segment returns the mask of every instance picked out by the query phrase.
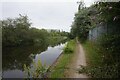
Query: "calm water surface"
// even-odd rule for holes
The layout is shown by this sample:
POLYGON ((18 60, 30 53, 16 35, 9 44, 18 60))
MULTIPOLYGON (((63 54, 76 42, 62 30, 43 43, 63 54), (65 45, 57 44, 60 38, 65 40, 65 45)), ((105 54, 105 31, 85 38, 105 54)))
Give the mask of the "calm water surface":
POLYGON ((62 43, 53 47, 49 46, 36 47, 36 46, 25 47, 17 48, 10 48, 3 50, 3 62, 2 60, 3 64, 2 66, 3 68, 3 78, 23 78, 25 77, 24 68, 23 70, 23 65, 26 64, 28 66, 32 65, 33 63, 32 64, 33 61, 38 62, 38 60, 41 60, 42 64, 46 64, 48 66, 52 65, 53 63, 61 53, 62 52, 64 47, 66 43, 62 43))

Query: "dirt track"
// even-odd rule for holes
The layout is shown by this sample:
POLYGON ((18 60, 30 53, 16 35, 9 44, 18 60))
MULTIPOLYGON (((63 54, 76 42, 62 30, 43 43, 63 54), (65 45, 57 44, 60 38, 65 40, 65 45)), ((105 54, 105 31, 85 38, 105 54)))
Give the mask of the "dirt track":
POLYGON ((88 77, 84 74, 79 74, 78 71, 79 67, 80 69, 80 65, 85 66, 86 66, 86 60, 84 51, 82 46, 77 40, 77 45, 75 53, 71 62, 69 66, 68 64, 68 67, 69 69, 65 71, 65 77, 68 78, 86 78, 88 77))

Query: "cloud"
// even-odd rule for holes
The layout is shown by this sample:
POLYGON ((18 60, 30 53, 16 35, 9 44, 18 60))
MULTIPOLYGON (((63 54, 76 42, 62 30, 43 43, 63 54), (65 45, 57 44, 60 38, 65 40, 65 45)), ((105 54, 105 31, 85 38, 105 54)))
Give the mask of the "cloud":
POLYGON ((33 24, 32 26, 39 28, 44 28, 48 29, 49 28, 58 29, 62 29, 66 31, 69 31, 70 28, 69 28, 71 24, 74 17, 75 12, 77 12, 77 7, 79 6, 75 3, 77 2, 3 2, 2 13, 3 13, 2 18, 5 19, 9 17, 14 18, 14 17, 18 17, 18 14, 27 14, 33 24))
POLYGON ((72 23, 74 16, 74 15, 77 11, 78 7, 78 4, 76 2, 80 0, 24 0, 26 1, 20 0, 10 0, 12 1, 6 0, 2 0, 2 16, 0 16, 0 18, 7 19, 5 18, 11 17, 9 18, 14 18, 19 16, 19 14, 28 15, 28 18, 29 16, 31 22, 33 23, 32 26, 39 28, 43 28, 48 29, 52 28, 55 29, 59 29, 70 32, 70 27, 72 23))
POLYGON ((0 0, 3 2, 76 2, 81 0, 0 0))

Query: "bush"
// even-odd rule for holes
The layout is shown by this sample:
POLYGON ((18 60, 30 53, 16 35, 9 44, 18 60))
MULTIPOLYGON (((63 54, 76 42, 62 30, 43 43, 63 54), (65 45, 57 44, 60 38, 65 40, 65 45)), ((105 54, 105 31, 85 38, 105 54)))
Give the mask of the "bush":
POLYGON ((86 66, 88 67, 82 66, 80 70, 79 68, 79 73, 85 73, 89 76, 93 78, 119 78, 118 67, 118 65, 105 65, 101 66, 86 66))
POLYGON ((73 45, 75 44, 72 40, 70 41, 69 41, 64 49, 64 54, 69 54, 74 52, 74 48, 73 45))
POLYGON ((66 47, 64 50, 64 53, 73 53, 73 51, 70 47, 66 47))
POLYGON ((119 65, 118 67, 119 63, 119 59, 120 60, 119 56, 117 56, 119 52, 120 51, 116 48, 119 48, 119 45, 116 45, 119 43, 119 39, 120 37, 116 35, 109 35, 111 34, 107 35, 109 34, 101 36, 97 43, 96 44, 88 41, 85 43, 83 45, 85 49, 87 58, 87 63, 88 63, 87 67, 82 66, 79 70, 79 73, 85 73, 89 76, 93 78, 119 78, 119 71, 118 73, 119 65), (116 47, 113 47, 114 46, 116 47))
POLYGON ((119 58, 120 54, 119 55, 120 51, 120 45, 119 47, 120 41, 119 42, 120 38, 120 35, 118 34, 106 34, 102 36, 101 36, 98 41, 99 42, 99 46, 101 51, 100 51, 103 56, 104 56, 103 60, 104 58, 104 63, 109 64, 118 63, 120 60, 120 56, 119 58))
POLYGON ((24 64, 24 71, 26 75, 26 78, 45 78, 46 77, 46 73, 49 69, 48 70, 49 66, 47 66, 44 64, 43 66, 40 60, 39 59, 37 63, 33 61, 32 65, 33 63, 33 65, 29 67, 26 66, 26 64, 24 64))

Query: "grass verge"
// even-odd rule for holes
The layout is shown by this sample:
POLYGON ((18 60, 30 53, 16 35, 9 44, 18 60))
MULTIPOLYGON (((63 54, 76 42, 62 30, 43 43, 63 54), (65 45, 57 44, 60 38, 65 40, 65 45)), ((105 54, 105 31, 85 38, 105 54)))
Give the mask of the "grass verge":
POLYGON ((68 41, 68 42, 64 49, 62 54, 59 58, 57 62, 51 70, 52 70, 50 76, 50 78, 64 78, 64 72, 66 68, 67 70, 67 67, 66 66, 70 63, 71 59, 73 56, 74 51, 76 46, 76 44, 75 40, 72 40, 68 41))
POLYGON ((104 53, 104 51, 102 51, 102 50, 98 45, 93 43, 94 42, 87 41, 86 42, 82 44, 84 48, 86 55, 87 62, 87 66, 85 67, 83 66, 79 71, 79 73, 86 73, 89 77, 96 78, 117 78, 118 76, 118 69, 117 71, 118 67, 119 66, 112 64, 113 65, 108 65, 104 63, 105 61, 104 62, 104 57, 102 53, 104 53))
POLYGON ((101 56, 102 56, 98 51, 98 47, 95 43, 88 41, 87 41, 82 44, 84 48, 86 54, 87 64, 89 66, 97 66, 101 64, 102 63, 102 59, 101 56))

